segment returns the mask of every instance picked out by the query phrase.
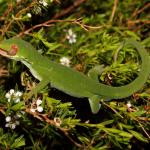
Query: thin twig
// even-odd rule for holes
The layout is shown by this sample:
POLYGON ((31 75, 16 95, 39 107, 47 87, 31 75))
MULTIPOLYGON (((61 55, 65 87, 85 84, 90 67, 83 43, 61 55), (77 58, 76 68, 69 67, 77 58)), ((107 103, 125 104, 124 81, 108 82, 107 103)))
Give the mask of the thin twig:
POLYGON ((28 10, 29 8, 33 7, 36 3, 36 1, 34 1, 30 3, 29 6, 28 6, 25 8, 20 10, 15 16, 17 18, 22 14, 28 10))
POLYGON ((143 20, 137 19, 139 20, 128 20, 128 24, 140 24, 138 23, 150 24, 150 20, 143 20))
POLYGON ((118 113, 115 109, 111 107, 103 101, 100 102, 109 108, 116 113, 119 117, 124 118, 123 116, 118 113))
POLYGON ((119 0, 114 0, 114 4, 112 10, 111 16, 110 17, 109 22, 112 22, 115 14, 118 3, 119 0))
POLYGON ((53 16, 52 18, 55 19, 59 18, 73 11, 73 10, 84 2, 88 0, 76 0, 72 5, 67 8, 63 10, 59 13, 53 16))
MULTIPOLYGON (((97 29, 105 27, 103 26, 96 26, 96 27, 83 24, 81 20, 81 18, 74 20, 61 20, 56 18, 59 18, 69 13, 74 10, 74 9, 80 5, 87 0, 76 0, 73 4, 66 9, 61 11, 61 12, 57 14, 52 17, 52 20, 49 20, 43 23, 38 24, 22 32, 15 36, 20 37, 25 34, 28 34, 33 30, 37 28, 44 27, 50 27, 54 25, 54 24, 51 23, 62 22, 70 22, 74 24, 80 25, 83 29, 87 31, 89 29, 97 29)), ((33 6, 34 2, 32 2, 29 6, 20 11, 15 15, 14 19, 12 19, 9 23, 5 28, 6 29, 4 29, 2 34, 4 35, 5 32, 8 31, 9 28, 14 21, 14 20, 18 20, 17 19, 20 15, 31 7, 33 6)))
POLYGON ((4 112, 5 108, 6 107, 0 107, 0 112, 3 114, 5 114, 5 110, 4 112))
POLYGON ((82 23, 81 23, 80 19, 65 20, 62 20, 59 19, 55 20, 49 20, 43 23, 39 24, 36 25, 22 32, 17 35, 16 36, 16 37, 20 37, 24 35, 24 34, 28 34, 33 30, 40 27, 47 27, 54 26, 53 22, 54 23, 67 22, 71 22, 69 23, 80 25, 83 29, 87 30, 89 28, 96 29, 104 27, 105 26, 95 26, 97 27, 91 26, 86 25, 82 23))
POLYGON ((127 22, 128 28, 134 29, 132 30, 135 32, 136 32, 141 29, 141 28, 147 24, 150 24, 150 20, 128 20, 127 22), (139 25, 139 26, 136 25, 140 24, 139 25))
POLYGON ((150 1, 149 3, 145 5, 140 9, 138 11, 137 7, 136 9, 133 13, 131 18, 137 17, 136 16, 144 11, 144 10, 149 8, 150 6, 150 1))
POLYGON ((139 121, 138 122, 139 124, 145 134, 146 134, 150 141, 150 136, 147 132, 139 121))
POLYGON ((87 25, 82 23, 82 18, 80 18, 76 20, 72 23, 78 24, 76 25, 82 26, 80 27, 87 31, 90 29, 99 29, 105 27, 104 25, 102 26, 93 26, 87 25))
POLYGON ((139 118, 133 117, 131 119, 135 120, 139 125, 148 138, 150 141, 150 136, 144 128, 138 119, 139 118))
POLYGON ((3 14, 4 15, 0 16, 0 20, 5 20, 5 17, 9 15, 7 14, 11 14, 9 13, 13 10, 13 6, 11 2, 9 5, 8 3, 8 8, 6 10, 3 14))
POLYGON ((55 25, 51 23, 62 22, 73 22, 73 20, 49 20, 43 23, 39 24, 38 24, 22 32, 17 35, 17 37, 20 37, 25 34, 29 34, 29 32, 37 28, 42 27, 49 27, 55 25))
MULTIPOLYGON (((36 1, 34 1, 30 3, 29 6, 21 10, 16 14, 14 18, 18 18, 22 13, 26 11, 30 8, 34 6, 35 2, 36 1)), ((16 19, 11 19, 11 20, 3 30, 2 35, 3 36, 4 36, 5 32, 9 30, 7 29, 9 29, 11 25, 16 19)))
POLYGON ((138 15, 144 11, 144 10, 149 8, 150 6, 150 2, 146 4, 140 9, 136 8, 134 12, 132 13, 131 17, 127 20, 127 24, 129 28, 134 28, 134 32, 136 32, 142 28, 145 24, 150 24, 150 20, 145 20, 137 19, 139 20, 136 19, 137 15, 138 15), (137 27, 136 28, 136 24, 141 24, 137 27))
POLYGON ((150 136, 144 128, 138 119, 134 118, 133 119, 138 122, 139 125, 148 138, 150 141, 150 136))
POLYGON ((27 108, 25 111, 30 114, 33 115, 33 116, 41 121, 44 121, 50 125, 54 126, 62 132, 73 144, 74 142, 74 145, 80 148, 83 148, 83 146, 75 141, 69 136, 68 129, 62 128, 59 126, 57 126, 55 122, 54 121, 54 120, 49 119, 47 115, 45 114, 43 114, 35 112, 31 112, 30 109, 27 108))
MULTIPOLYGON (((29 32, 37 28, 45 26, 46 27, 53 26, 53 24, 50 25, 50 23, 59 22, 70 22, 75 23, 79 25, 86 30, 88 29, 86 28, 93 28, 90 26, 82 26, 84 25, 78 22, 80 21, 74 21, 76 20, 71 21, 61 20, 55 20, 69 13, 74 10, 74 9, 80 5, 87 0, 76 0, 72 5, 67 8, 63 10, 59 13, 53 16, 52 19, 53 20, 49 20, 43 23, 39 24, 36 25, 18 34, 17 37, 19 37, 25 34, 29 34, 29 32)), ((96 28, 98 28, 97 26, 96 28)))

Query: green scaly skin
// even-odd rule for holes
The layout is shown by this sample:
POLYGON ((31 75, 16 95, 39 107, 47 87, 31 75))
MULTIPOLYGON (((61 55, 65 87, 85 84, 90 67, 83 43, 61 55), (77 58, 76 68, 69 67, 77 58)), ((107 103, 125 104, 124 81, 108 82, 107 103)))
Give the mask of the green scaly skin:
POLYGON ((149 75, 150 71, 149 67, 150 65, 150 60, 148 54, 140 44, 136 41, 132 39, 129 39, 125 40, 125 45, 129 44, 134 46, 139 54, 141 58, 141 62, 142 62, 140 71, 137 78, 132 82, 127 85, 118 87, 114 87, 103 84, 73 69, 54 62, 49 60, 50 59, 44 56, 43 56, 37 52, 31 44, 19 38, 12 38, 7 40, 3 40, 0 44, 0 54, 9 58, 13 59, 17 61, 20 61, 29 68, 34 77, 41 81, 40 82, 38 86, 29 93, 29 97, 36 93, 45 86, 49 83, 51 83, 52 87, 54 87, 72 96, 81 98, 84 97, 88 98, 93 113, 97 113, 99 111, 100 107, 99 103, 101 99, 119 99, 127 97, 131 95, 137 91, 143 86, 147 79, 149 75))

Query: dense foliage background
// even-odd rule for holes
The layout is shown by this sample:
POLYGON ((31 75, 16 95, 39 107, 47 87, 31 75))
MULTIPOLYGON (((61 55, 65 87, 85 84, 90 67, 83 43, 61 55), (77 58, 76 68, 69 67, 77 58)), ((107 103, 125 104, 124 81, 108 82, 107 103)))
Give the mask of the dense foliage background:
MULTIPOLYGON (((100 82, 110 85, 119 86, 132 82, 137 76, 140 66, 140 59, 133 47, 120 47, 120 43, 126 38, 131 37, 138 41, 149 51, 150 45, 149 29, 150 23, 149 19, 150 1, 144 0, 74 0, 0 0, 0 40, 7 39, 13 37, 20 37, 33 45, 40 54, 48 56, 52 60, 87 74, 90 69, 96 65, 101 64, 105 66, 104 70, 99 78, 100 82)), ((127 98, 119 100, 101 101, 102 107, 98 114, 92 115, 87 98, 81 99, 70 96, 62 92, 52 88, 48 85, 35 97, 26 102, 24 94, 33 88, 38 82, 32 75, 26 67, 20 63, 0 57, 0 146, 0 150, 18 149, 49 150, 75 150, 79 149, 90 150, 121 149, 134 149, 138 150, 148 149, 150 138, 150 80, 148 80, 138 92, 127 98)))

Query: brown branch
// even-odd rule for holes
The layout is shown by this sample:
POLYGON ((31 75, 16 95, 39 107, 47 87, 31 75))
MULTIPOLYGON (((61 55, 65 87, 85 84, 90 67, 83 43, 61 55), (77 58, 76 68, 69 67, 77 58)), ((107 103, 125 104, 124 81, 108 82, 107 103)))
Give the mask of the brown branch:
POLYGON ((55 2, 59 4, 62 2, 59 0, 55 0, 52 2, 55 2))
MULTIPOLYGON (((99 26, 93 27, 95 26, 89 26, 82 23, 81 18, 80 19, 72 20, 61 20, 57 19, 59 20, 56 19, 59 18, 69 13, 74 9, 80 5, 87 0, 77 0, 72 4, 74 5, 69 6, 67 9, 63 10, 59 13, 57 14, 52 17, 53 20, 49 20, 43 23, 39 24, 36 25, 18 34, 17 37, 20 37, 25 34, 28 34, 33 30, 37 28, 44 27, 49 27, 55 25, 51 23, 62 22, 70 22, 81 26, 84 30, 88 30, 89 28, 96 29, 101 28, 104 26, 99 26)), ((29 9, 29 8, 33 6, 34 2, 33 1, 30 5, 17 13, 14 18, 20 17, 18 16, 20 15, 25 11, 29 9)), ((14 19, 12 20, 11 20, 3 32, 3 36, 4 34, 9 28, 12 23, 13 23, 14 19)))
POLYGON ((114 0, 114 4, 112 10, 111 16, 110 17, 109 22, 112 22, 115 14, 118 3, 119 0, 114 0))
MULTIPOLYGON (((31 109, 27 108, 26 107, 25 112, 31 115, 41 121, 44 121, 50 125, 54 126, 55 128, 60 130, 73 144, 79 148, 83 148, 82 149, 85 147, 75 141, 70 137, 68 132, 69 130, 70 129, 66 129, 56 125, 57 124, 53 121, 55 120, 50 120, 47 115, 48 114, 42 114, 37 112, 33 112, 29 110, 31 109)), ((0 112, 3 114, 5 114, 5 107, 0 107, 0 112)))
POLYGON ((144 128, 140 122, 139 124, 143 131, 145 133, 149 140, 150 140, 150 136, 146 130, 144 128))
POLYGON ((15 18, 19 17, 21 14, 25 12, 36 4, 36 1, 34 1, 30 3, 29 6, 28 6, 25 8, 20 10, 15 16, 15 18))
POLYGON ((131 18, 137 17, 136 16, 144 11, 144 10, 149 8, 150 6, 150 2, 144 6, 140 9, 138 11, 137 7, 136 9, 133 13, 131 18))
POLYGON ((119 117, 124 118, 121 114, 120 114, 113 108, 103 101, 100 102, 109 108, 119 116, 119 117))
POLYGON ((150 24, 150 20, 128 20, 127 22, 128 28, 133 29, 134 32, 136 32, 142 28, 145 24, 150 24), (139 25, 139 26, 136 25, 140 24, 139 25))
POLYGON ((72 5, 67 8, 63 10, 59 13, 53 16, 52 18, 55 19, 59 18, 73 11, 73 9, 74 9, 80 5, 84 2, 88 0, 76 0, 72 5))
POLYGON ((128 20, 128 24, 140 24, 138 23, 150 24, 150 20, 128 20))
MULTIPOLYGON (((29 34, 29 32, 37 28, 42 27, 49 27, 54 25, 52 24, 50 23, 63 22, 70 22, 75 23, 79 25, 86 30, 88 29, 86 28, 95 28, 90 26, 85 26, 78 21, 78 18, 75 22, 75 20, 56 20, 56 19, 61 17, 69 13, 74 9, 87 0, 77 0, 73 3, 74 4, 68 7, 68 8, 63 10, 59 13, 53 16, 52 19, 54 20, 49 20, 43 23, 39 24, 36 25, 18 34, 17 37, 19 37, 25 34, 29 34)), ((97 26, 96 28, 98 28, 97 26)))
POLYGON ((0 107, 0 112, 5 115, 5 107, 0 106, 2 107, 0 107))
POLYGON ((28 33, 35 29, 41 27, 49 27, 55 25, 53 23, 65 22, 69 22, 73 24, 78 24, 76 25, 82 26, 80 27, 87 31, 89 29, 99 29, 105 27, 104 25, 102 26, 90 26, 82 23, 81 18, 77 19, 65 20, 55 19, 57 20, 49 20, 43 23, 39 24, 36 25, 22 32, 17 35, 16 36, 16 37, 20 37, 24 35, 25 34, 30 34, 28 33))
POLYGON ((70 20, 49 20, 45 22, 44 23, 38 24, 22 32, 17 35, 17 37, 20 37, 25 34, 29 34, 29 32, 37 28, 42 27, 49 27, 54 25, 51 23, 62 22, 73 22, 70 20))
POLYGON ((131 119, 136 120, 134 121, 138 122, 139 125, 143 131, 146 135, 149 140, 150 140, 150 136, 146 130, 145 130, 143 126, 138 119, 139 118, 135 118, 135 117, 131 119))
POLYGON ((6 10, 3 14, 4 15, 0 16, 0 20, 5 20, 5 17, 9 15, 7 14, 11 14, 9 13, 13 10, 13 6, 11 2, 9 5, 8 3, 8 8, 6 10))
POLYGON ((49 27, 55 25, 51 23, 65 22, 68 22, 79 25, 86 30, 88 29, 86 28, 94 28, 92 29, 96 28, 94 29, 101 28, 103 27, 101 26, 94 27, 86 25, 84 25, 80 20, 80 19, 73 20, 75 19, 69 20, 62 20, 56 19, 58 20, 49 20, 43 23, 39 24, 36 25, 18 34, 17 37, 20 37, 25 34, 30 34, 28 33, 35 29, 41 27, 49 27))
MULTIPOLYGON (((21 10, 16 14, 14 18, 18 18, 22 13, 26 11, 30 8, 34 6, 35 2, 36 1, 34 1, 30 3, 29 6, 21 10)), ((13 22, 16 20, 14 19, 10 19, 12 20, 8 23, 6 27, 4 27, 2 34, 3 37, 5 33, 7 30, 8 32, 8 30, 13 22)))
POLYGON ((59 126, 57 126, 55 122, 54 121, 54 120, 49 119, 47 115, 48 114, 43 114, 36 112, 31 112, 30 109, 27 108, 25 111, 30 114, 34 116, 36 118, 41 121, 44 121, 50 125, 54 126, 55 127, 57 128, 55 129, 59 129, 72 143, 76 146, 80 148, 83 148, 83 146, 72 139, 69 135, 68 131, 69 129, 62 128, 59 126))

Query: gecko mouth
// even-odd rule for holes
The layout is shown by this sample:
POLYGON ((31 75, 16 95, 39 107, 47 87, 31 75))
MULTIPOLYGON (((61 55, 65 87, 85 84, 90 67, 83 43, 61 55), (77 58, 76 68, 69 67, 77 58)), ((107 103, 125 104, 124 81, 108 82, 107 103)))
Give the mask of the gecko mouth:
POLYGON ((10 57, 7 51, 3 49, 0 48, 0 53, 1 55, 6 57, 10 57))
POLYGON ((18 51, 18 47, 16 45, 12 45, 10 50, 8 51, 7 51, 4 49, 0 48, 0 54, 6 57, 11 57, 16 55, 18 51))

